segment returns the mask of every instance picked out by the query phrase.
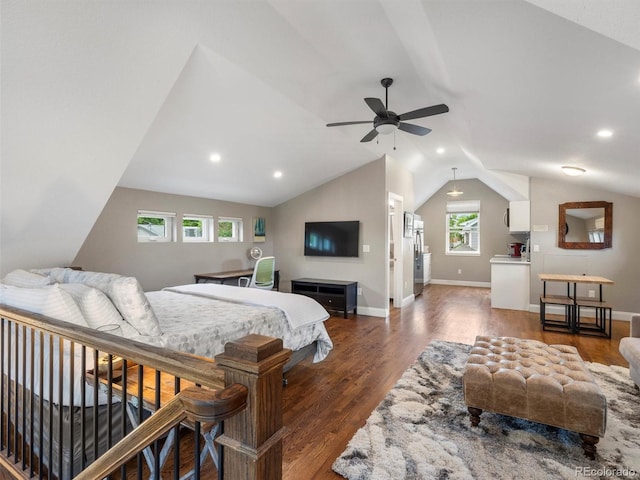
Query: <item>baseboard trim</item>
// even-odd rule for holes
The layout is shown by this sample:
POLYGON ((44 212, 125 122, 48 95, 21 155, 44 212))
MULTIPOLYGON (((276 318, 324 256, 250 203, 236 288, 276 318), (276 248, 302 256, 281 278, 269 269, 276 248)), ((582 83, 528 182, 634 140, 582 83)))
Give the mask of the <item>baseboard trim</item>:
POLYGON ((491 288, 491 283, 489 282, 460 281, 453 280, 433 279, 429 282, 432 284, 436 284, 456 286, 478 287, 483 288, 491 288))
POLYGON ((385 318, 389 316, 389 309, 371 307, 359 306, 357 308, 358 315, 372 316, 385 318))

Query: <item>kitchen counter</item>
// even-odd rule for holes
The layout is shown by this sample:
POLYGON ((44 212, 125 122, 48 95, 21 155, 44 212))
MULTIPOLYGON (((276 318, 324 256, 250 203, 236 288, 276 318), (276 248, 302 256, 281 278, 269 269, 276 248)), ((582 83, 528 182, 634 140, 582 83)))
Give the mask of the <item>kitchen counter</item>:
POLYGON ((491 304, 492 308, 499 308, 529 311, 530 261, 523 261, 519 258, 513 258, 506 255, 496 255, 490 260, 491 268, 491 304))
POLYGON ((530 265, 530 261, 524 261, 517 257, 511 257, 507 255, 495 255, 490 259, 490 263, 493 264, 499 263, 500 264, 523 264, 530 265))

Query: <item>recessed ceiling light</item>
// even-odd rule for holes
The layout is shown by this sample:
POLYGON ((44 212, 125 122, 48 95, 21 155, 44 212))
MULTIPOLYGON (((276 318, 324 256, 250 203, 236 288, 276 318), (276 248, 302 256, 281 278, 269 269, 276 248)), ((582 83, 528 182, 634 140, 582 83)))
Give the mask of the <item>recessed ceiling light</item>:
POLYGON ((436 152, 439 154, 441 154, 445 153, 446 149, 442 147, 438 147, 440 148, 437 148, 436 152))
POLYGON ((613 133, 611 130, 606 129, 602 129, 597 132, 597 136, 601 138, 608 138, 612 137, 613 133))
POLYGON ((210 156, 210 161, 214 162, 215 163, 219 162, 221 159, 221 155, 217 153, 212 153, 210 156))
POLYGON ((586 170, 579 167, 571 166, 561 166, 562 170, 566 175, 571 176, 579 176, 585 173, 587 171, 586 170))
POLYGON ((273 175, 274 178, 281 178, 283 174, 281 171, 275 171, 273 175))

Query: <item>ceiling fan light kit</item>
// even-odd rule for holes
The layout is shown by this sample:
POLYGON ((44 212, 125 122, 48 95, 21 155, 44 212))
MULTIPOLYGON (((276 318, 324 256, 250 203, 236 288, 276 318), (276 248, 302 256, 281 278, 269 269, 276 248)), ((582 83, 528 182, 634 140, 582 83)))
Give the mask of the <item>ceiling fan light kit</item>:
POLYGON ((585 173, 587 171, 586 170, 579 167, 571 166, 561 166, 562 170, 566 175, 571 176, 579 176, 585 173))
MULTIPOLYGON (((388 89, 393 83, 393 79, 389 78, 385 78, 380 81, 385 90, 385 104, 378 98, 365 98, 364 101, 376 115, 373 120, 373 129, 362 138, 360 142, 368 142, 376 138, 378 134, 386 135, 394 132, 398 129, 416 135, 423 136, 431 132, 431 129, 404 122, 406 120, 410 120, 445 113, 449 111, 448 105, 442 104, 436 105, 415 110, 399 115, 388 109, 388 89)), ((350 121, 350 122, 327 123, 327 127, 340 126, 371 123, 371 121, 350 121)))

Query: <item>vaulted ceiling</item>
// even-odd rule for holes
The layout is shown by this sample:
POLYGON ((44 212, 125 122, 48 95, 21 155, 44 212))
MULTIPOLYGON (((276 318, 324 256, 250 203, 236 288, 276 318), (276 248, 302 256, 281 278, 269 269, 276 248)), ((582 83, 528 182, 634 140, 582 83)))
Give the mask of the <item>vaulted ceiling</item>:
POLYGON ((588 173, 569 181, 640 197, 640 137, 636 133, 640 109, 640 4, 634 1, 544 0, 521 1, 379 0, 98 2, 72 1, 65 2, 2 0, 2 270, 29 250, 33 264, 73 258, 115 185, 269 206, 276 205, 388 153, 414 173, 416 207, 451 179, 451 167, 457 167, 457 179, 478 178, 509 199, 526 196, 526 177, 560 178, 562 164, 583 167, 588 173), (411 121, 433 131, 424 137, 400 132, 364 144, 359 141, 372 127, 365 125, 326 128, 325 123, 374 118, 363 97, 385 98, 381 78, 395 78, 389 93, 389 108, 400 113, 443 102, 451 109, 447 114, 411 121), (595 132, 611 128, 613 137, 600 139, 595 132), (212 152, 220 154, 220 162, 210 162, 212 152), (41 247, 46 235, 46 261, 41 247))

